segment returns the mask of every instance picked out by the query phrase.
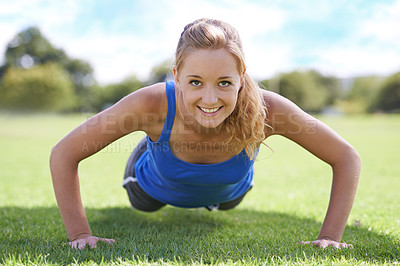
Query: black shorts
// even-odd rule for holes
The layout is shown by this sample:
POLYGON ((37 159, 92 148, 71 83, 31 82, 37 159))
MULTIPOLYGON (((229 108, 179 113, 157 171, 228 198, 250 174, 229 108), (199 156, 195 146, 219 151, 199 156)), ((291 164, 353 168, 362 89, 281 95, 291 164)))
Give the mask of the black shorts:
MULTIPOLYGON (((135 176, 135 164, 142 154, 146 151, 147 147, 147 141, 144 137, 138 144, 133 151, 130 156, 127 163, 124 176, 123 186, 127 191, 128 196, 131 204, 133 208, 139 210, 147 212, 152 212, 158 210, 167 204, 165 204, 153 198, 144 191, 139 185, 135 176)), ((231 201, 226 202, 212 205, 208 206, 203 206, 209 210, 227 210, 232 209, 238 205, 243 199, 246 194, 251 188, 241 196, 231 201)))

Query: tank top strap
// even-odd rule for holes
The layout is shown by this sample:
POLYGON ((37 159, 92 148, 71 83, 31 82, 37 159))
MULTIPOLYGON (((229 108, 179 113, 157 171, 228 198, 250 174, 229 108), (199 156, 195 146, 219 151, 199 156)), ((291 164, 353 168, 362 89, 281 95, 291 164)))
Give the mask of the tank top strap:
POLYGON ((169 142, 170 137, 172 129, 174 122, 176 106, 175 95, 175 85, 173 81, 170 81, 166 83, 166 93, 168 106, 166 120, 165 120, 162 132, 158 142, 169 142))

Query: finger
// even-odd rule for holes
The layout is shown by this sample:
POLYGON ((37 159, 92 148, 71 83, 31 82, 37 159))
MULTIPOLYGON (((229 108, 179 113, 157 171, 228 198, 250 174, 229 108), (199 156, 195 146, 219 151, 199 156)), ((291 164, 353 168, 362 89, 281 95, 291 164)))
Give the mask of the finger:
POLYGON ((111 245, 115 243, 115 240, 113 239, 108 239, 106 242, 111 245))
POLYGON ((310 241, 302 241, 300 244, 306 245, 304 244, 310 244, 310 241))
POLYGON ((84 241, 79 241, 78 244, 78 248, 79 250, 83 250, 85 248, 86 244, 84 241))
POLYGON ((97 241, 93 241, 89 243, 89 247, 93 249, 93 248, 97 248, 97 241))
POLYGON ((340 249, 341 248, 341 244, 337 242, 333 242, 328 246, 336 247, 334 248, 340 249))
POLYGON ((338 245, 339 243, 332 241, 327 241, 326 243, 326 247, 338 247, 338 245))
POLYGON ((112 239, 101 238, 100 240, 107 243, 111 245, 112 244, 116 242, 114 241, 116 240, 112 239))
POLYGON ((327 242, 325 241, 313 241, 312 244, 323 249, 324 249, 329 246, 327 242))
POLYGON ((349 249, 353 248, 353 245, 344 243, 341 243, 341 248, 349 248, 349 249))
POLYGON ((70 248, 77 249, 78 249, 78 245, 77 241, 71 241, 73 242, 69 242, 69 245, 72 247, 70 248))
POLYGON ((114 239, 98 238, 96 238, 96 239, 89 242, 88 245, 89 246, 91 247, 89 248, 97 248, 97 242, 100 241, 104 242, 110 245, 111 245, 116 242, 115 241, 114 239))

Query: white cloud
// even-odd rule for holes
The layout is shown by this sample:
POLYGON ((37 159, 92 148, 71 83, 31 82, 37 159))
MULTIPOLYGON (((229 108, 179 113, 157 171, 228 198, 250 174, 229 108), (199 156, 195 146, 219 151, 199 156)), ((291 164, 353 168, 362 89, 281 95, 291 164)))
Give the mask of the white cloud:
POLYGON ((103 83, 118 82, 129 75, 135 74, 142 78, 146 77, 150 69, 164 58, 163 55, 155 56, 155 52, 161 42, 153 42, 153 40, 145 40, 139 36, 127 35, 120 35, 101 32, 92 32, 80 38, 70 39, 68 43, 68 54, 72 57, 88 60, 95 68, 96 79, 103 83))
MULTIPOLYGON (((0 50, 0 61, 4 60, 4 54, 8 43, 17 33, 30 26, 38 26, 44 35, 48 37, 54 37, 50 34, 53 29, 65 27, 65 25, 74 21, 79 12, 79 3, 75 1, 63 1, 61 2, 41 0, 19 0, 17 1, 2 1, 0 8, 0 50)), ((57 38, 63 32, 59 32, 53 36, 57 38)))
POLYGON ((317 51, 320 59, 315 65, 316 69, 342 77, 348 77, 368 74, 389 75, 400 70, 400 31, 396 30, 400 22, 400 0, 391 5, 384 5, 380 4, 375 7, 373 15, 363 20, 358 23, 358 28, 353 35, 324 50, 317 51))
POLYGON ((228 22, 238 30, 242 40, 249 72, 257 78, 264 78, 277 72, 277 67, 282 70, 289 61, 290 48, 290 44, 274 44, 273 40, 266 42, 260 42, 259 36, 279 31, 285 22, 288 15, 281 9, 263 4, 258 4, 247 1, 240 0, 220 1, 191 1, 189 5, 187 0, 177 0, 175 1, 169 1, 168 19, 163 23, 164 26, 162 30, 166 36, 175 36, 175 39, 170 38, 167 45, 175 48, 179 36, 185 25, 195 20, 203 17, 219 19, 228 22))
POLYGON ((15 28, 10 25, 4 24, 0 24, 0 33, 1 31, 0 38, 0 64, 3 64, 4 59, 4 55, 6 51, 6 47, 8 42, 14 37, 15 33, 16 33, 15 28))
POLYGON ((395 46, 400 47, 400 32, 398 29, 400 25, 400 0, 397 0, 393 5, 387 6, 383 6, 377 10, 375 14, 370 18, 362 23, 359 33, 359 38, 373 38, 377 43, 384 44, 390 44, 395 46))
POLYGON ((313 65, 313 67, 325 73, 341 77, 352 77, 360 75, 387 75, 400 70, 400 58, 397 52, 388 50, 386 51, 373 46, 367 46, 360 48, 359 46, 353 45, 354 46, 343 48, 335 48, 328 50, 321 56, 321 60, 313 65))
MULTIPOLYGON (((97 80, 103 83, 116 82, 131 74, 135 74, 144 79, 152 67, 166 59, 173 57, 177 42, 181 32, 186 24, 202 17, 217 18, 228 22, 237 28, 241 35, 250 73, 257 78, 267 78, 280 71, 289 71, 298 66, 294 58, 300 54, 317 60, 304 67, 314 67, 328 73, 344 76, 367 73, 389 73, 400 67, 400 31, 396 31, 396 26, 400 24, 400 0, 393 5, 376 6, 374 15, 355 25, 359 27, 358 33, 321 48, 310 49, 306 51, 298 50, 295 40, 288 38, 283 31, 284 27, 302 18, 309 18, 310 13, 315 21, 321 20, 330 15, 333 9, 339 9, 346 2, 309 1, 305 2, 291 1, 287 4, 270 3, 240 0, 205 1, 183 0, 160 0, 155 7, 153 2, 142 0, 142 10, 132 10, 146 28, 141 29, 133 28, 129 31, 109 32, 102 25, 102 17, 95 17, 84 36, 79 27, 74 26, 76 21, 82 19, 85 2, 79 1, 20 0, 18 1, 1 1, 0 11, 0 50, 5 48, 7 44, 17 32, 30 25, 37 25, 45 36, 57 47, 62 48, 71 56, 89 61, 94 68, 97 80), (2 17, 6 17, 10 19, 5 21, 2 17)), ((118 23, 120 18, 116 17, 115 20, 106 23, 118 23)), ((0 51, 2 57, 4 52, 0 51)))
POLYGON ((258 74, 272 72, 277 63, 286 62, 277 56, 285 56, 287 49, 283 46, 274 51, 265 48, 269 45, 261 45, 254 40, 258 35, 279 29, 284 20, 283 12, 277 9, 269 8, 252 4, 243 5, 243 1, 229 1, 229 6, 223 6, 208 1, 187 3, 187 1, 179 0, 173 1, 158 2, 161 7, 165 6, 168 10, 154 8, 151 13, 144 13, 140 19, 149 23, 158 23, 158 31, 155 35, 148 34, 144 37, 133 32, 129 34, 120 34, 105 32, 98 28, 82 37, 76 38, 72 36, 56 37, 60 45, 64 44, 69 55, 90 61, 95 67, 97 80, 104 83, 118 81, 130 74, 137 74, 140 78, 145 78, 153 66, 168 58, 172 58, 181 32, 186 24, 202 17, 216 18, 227 21, 239 29, 244 44, 250 71, 258 74), (265 62, 270 62, 275 60, 275 64, 265 65, 265 62))
POLYGON ((1 30, 10 34, 2 34, 5 38, 0 40, 0 44, 4 47, 18 31, 29 25, 37 25, 55 46, 63 48, 70 56, 87 60, 93 65, 97 79, 103 83, 116 82, 133 73, 143 78, 147 75, 152 67, 164 60, 173 57, 177 42, 181 32, 186 24, 202 17, 216 18, 227 21, 238 29, 241 35, 244 45, 250 72, 260 75, 274 71, 275 66, 288 60, 283 59, 287 53, 287 46, 274 49, 270 44, 261 44, 255 40, 258 35, 278 30, 284 22, 285 16, 283 10, 241 0, 223 1, 218 2, 210 1, 193 1, 189 2, 183 0, 158 2, 162 6, 169 10, 153 8, 151 12, 144 10, 141 14, 141 19, 153 24, 158 23, 158 35, 135 35, 136 32, 121 34, 106 32, 93 22, 92 30, 83 36, 77 36, 77 32, 68 28, 71 23, 77 18, 80 12, 79 1, 52 2, 43 0, 32 1, 8 2, 6 9, 9 16, 13 14, 14 20, 11 27, 0 24, 1 30), (274 62, 266 65, 265 62, 274 62))
POLYGON ((20 0, 18 1, 2 1, 1 6, 0 12, 0 16, 3 16, 13 14, 17 14, 22 11, 27 7, 30 7, 36 1, 24 0, 20 0))
POLYGON ((8 17, 11 20, 7 22, 18 28, 37 24, 44 29, 51 28, 73 22, 79 13, 79 3, 75 1, 65 1, 61 2, 41 0, 21 0, 15 1, 2 2, 1 7, 0 16, 8 17))

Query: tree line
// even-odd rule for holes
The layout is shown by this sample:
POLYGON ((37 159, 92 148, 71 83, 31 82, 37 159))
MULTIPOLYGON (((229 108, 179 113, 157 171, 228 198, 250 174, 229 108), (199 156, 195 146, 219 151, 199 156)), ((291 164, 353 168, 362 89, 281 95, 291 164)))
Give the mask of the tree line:
MULTIPOLYGON (((8 43, 5 55, 5 62, 0 68, 0 109, 7 110, 75 112, 98 112, 110 106, 128 94, 148 84, 163 81, 171 77, 171 60, 166 60, 152 69, 148 80, 141 80, 134 76, 130 76, 118 83, 105 85, 100 85, 94 78, 92 65, 83 60, 70 58, 62 49, 55 48, 40 31, 37 27, 31 27, 20 32, 8 43)), ((387 112, 400 112, 400 72, 386 77, 376 76, 366 76, 349 79, 340 79, 336 77, 324 75, 315 70, 296 70, 291 72, 281 73, 269 79, 258 81, 261 87, 278 93, 293 101, 308 112, 315 113, 323 112, 329 107, 348 113, 387 112)))

